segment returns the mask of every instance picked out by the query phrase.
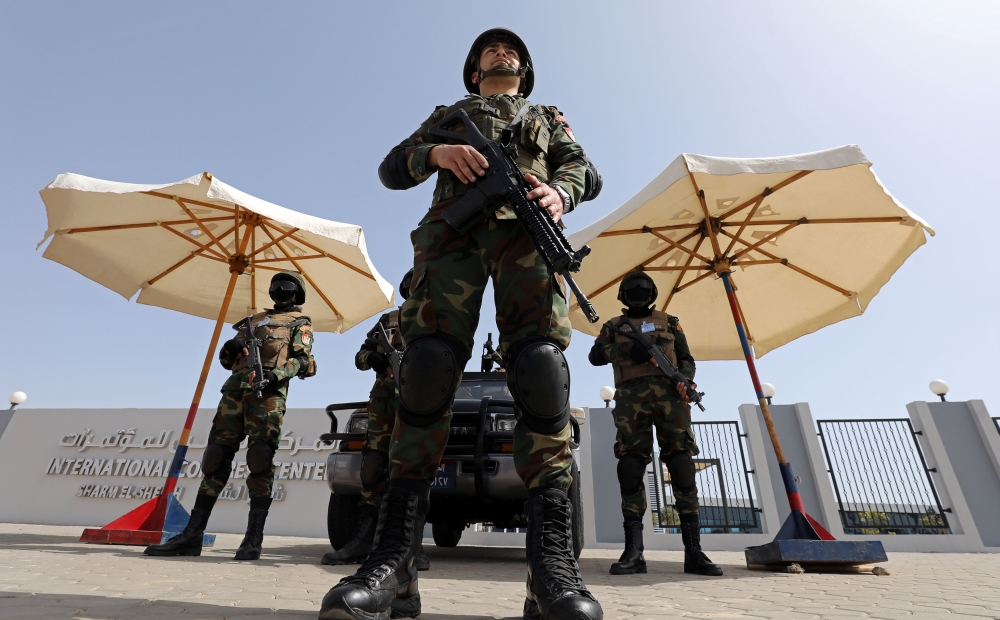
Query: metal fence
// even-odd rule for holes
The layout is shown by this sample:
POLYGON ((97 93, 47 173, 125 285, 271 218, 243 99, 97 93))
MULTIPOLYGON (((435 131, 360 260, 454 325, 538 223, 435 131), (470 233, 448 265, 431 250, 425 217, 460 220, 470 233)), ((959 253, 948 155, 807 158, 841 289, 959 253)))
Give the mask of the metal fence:
POLYGON ((945 512, 952 512, 942 506, 930 473, 937 470, 928 468, 916 436, 922 432, 914 431, 909 418, 869 420, 818 420, 819 432, 837 499, 845 533, 868 535, 893 534, 951 534, 945 512))
MULTIPOLYGON (((755 507, 753 489, 749 476, 752 472, 747 468, 743 438, 737 423, 733 422, 694 422, 692 428, 700 453, 694 460, 696 467, 696 483, 698 488, 702 531, 708 533, 761 533, 759 509, 755 507)), ((679 518, 675 508, 669 471, 658 461, 654 460, 654 470, 648 477, 649 504, 656 533, 679 533, 679 518), (658 473, 655 468, 659 462, 660 468, 658 473)))

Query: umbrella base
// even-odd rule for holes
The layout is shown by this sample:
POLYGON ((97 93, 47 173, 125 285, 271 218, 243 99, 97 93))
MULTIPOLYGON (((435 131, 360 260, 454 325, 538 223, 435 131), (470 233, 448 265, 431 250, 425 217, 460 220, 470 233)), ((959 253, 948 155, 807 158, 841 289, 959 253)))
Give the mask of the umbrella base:
POLYGON ((768 544, 745 548, 746 564, 755 568, 763 568, 781 570, 793 563, 799 564, 807 570, 820 571, 824 569, 834 571, 862 564, 870 564, 887 561, 887 555, 880 541, 796 540, 776 540, 768 544))
MULTIPOLYGON (((80 542, 144 546, 159 544, 180 533, 187 525, 190 514, 171 493, 167 498, 166 510, 159 527, 156 522, 160 521, 155 513, 159 498, 153 498, 102 528, 86 528, 81 536, 80 542)), ((203 538, 203 547, 210 547, 214 545, 216 534, 206 534, 203 538)))

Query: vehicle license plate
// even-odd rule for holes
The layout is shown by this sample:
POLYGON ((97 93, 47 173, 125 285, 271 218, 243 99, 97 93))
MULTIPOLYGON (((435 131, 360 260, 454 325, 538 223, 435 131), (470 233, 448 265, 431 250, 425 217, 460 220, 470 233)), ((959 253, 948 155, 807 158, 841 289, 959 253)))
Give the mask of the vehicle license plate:
POLYGON ((456 485, 457 469, 458 461, 452 461, 452 462, 440 464, 431 487, 433 489, 454 489, 456 485))

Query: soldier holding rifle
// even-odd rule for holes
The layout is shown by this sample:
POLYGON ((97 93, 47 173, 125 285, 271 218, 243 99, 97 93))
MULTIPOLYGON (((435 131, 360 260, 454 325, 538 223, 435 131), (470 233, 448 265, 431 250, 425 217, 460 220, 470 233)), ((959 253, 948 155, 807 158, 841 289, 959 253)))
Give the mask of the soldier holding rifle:
MULTIPOLYGON (((398 405, 398 391, 389 356, 392 352, 376 337, 368 336, 355 357, 355 365, 360 371, 373 370, 376 374, 376 380, 371 390, 368 405, 368 424, 362 452, 361 478, 362 486, 357 529, 354 535, 341 549, 326 553, 320 562, 329 565, 354 564, 362 562, 370 552, 375 533, 379 505, 388 486, 389 474, 389 448, 398 405)), ((381 315, 375 329, 380 328, 389 341, 388 346, 398 351, 404 347, 399 327, 399 309, 381 315)), ((404 276, 399 286, 399 292, 404 301, 408 298, 412 272, 412 268, 404 276)), ((417 570, 429 570, 429 560, 421 550, 416 556, 417 570)))
MULTIPOLYGON (((569 367, 563 355, 571 334, 565 294, 552 271, 565 272, 566 261, 550 266, 553 257, 538 250, 540 241, 528 233, 528 221, 515 215, 529 206, 537 217, 545 209, 548 225, 600 191, 599 177, 558 109, 528 103, 534 80, 532 61, 522 40, 509 30, 491 29, 475 39, 462 73, 469 96, 449 107, 439 107, 415 133, 392 150, 379 167, 379 177, 388 189, 409 189, 438 173, 432 206, 413 233, 414 267, 410 296, 401 309, 401 331, 407 346, 399 377, 400 404, 390 449, 391 469, 389 487, 382 500, 373 550, 357 572, 330 590, 323 601, 320 618, 363 618, 414 617, 420 613, 420 598, 413 561, 420 544, 430 488, 448 440, 452 403, 466 362, 471 358, 483 291, 493 277, 500 347, 507 362, 507 379, 520 417, 514 433, 514 463, 528 491, 528 581, 524 612, 525 618, 600 620, 603 610, 584 584, 571 547, 571 505, 566 493, 570 483, 569 367), (475 131, 491 141, 505 138, 516 150, 517 183, 525 185, 525 192, 486 199, 458 226, 444 213, 492 177, 489 173, 508 162, 489 159, 454 133, 442 138, 439 124, 463 111, 475 131)), ((565 247, 549 227, 544 249, 565 247)))
POLYGON ((249 323, 236 337, 224 343, 219 352, 220 365, 233 372, 222 388, 222 397, 211 428, 201 467, 204 476, 188 524, 181 533, 161 544, 147 547, 143 553, 156 556, 199 556, 202 549, 202 537, 215 502, 228 481, 234 457, 244 437, 250 437, 245 461, 250 472, 247 482, 250 498, 250 509, 246 534, 235 556, 236 560, 255 560, 260 558, 265 520, 270 506, 274 471, 273 458, 279 444, 289 380, 295 376, 302 378, 313 376, 317 370, 311 352, 313 337, 310 318, 301 313, 301 306, 305 301, 305 280, 299 272, 285 271, 273 276, 269 290, 275 308, 248 317, 249 323))
POLYGON ((642 518, 646 510, 645 468, 652 460, 653 427, 655 426, 661 459, 669 471, 685 552, 684 572, 706 575, 722 576, 722 569, 707 558, 700 546, 699 508, 693 456, 699 453, 691 428, 690 401, 701 402, 694 383, 695 361, 691 355, 686 338, 677 318, 652 308, 657 296, 655 282, 641 270, 624 276, 617 297, 625 306, 623 315, 605 323, 590 352, 589 360, 596 366, 612 363, 616 389, 614 415, 618 436, 613 450, 619 460, 617 472, 621 490, 625 537, 625 549, 619 561, 611 565, 610 574, 647 573, 642 538, 642 518))

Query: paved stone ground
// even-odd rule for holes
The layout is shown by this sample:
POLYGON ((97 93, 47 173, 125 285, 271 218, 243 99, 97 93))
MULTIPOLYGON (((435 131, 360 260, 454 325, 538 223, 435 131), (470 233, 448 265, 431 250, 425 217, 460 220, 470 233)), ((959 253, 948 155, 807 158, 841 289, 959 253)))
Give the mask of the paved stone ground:
MULTIPOLYGON (((78 619, 187 618, 208 619, 315 618, 323 595, 351 567, 323 567, 316 561, 329 545, 322 539, 271 537, 265 539, 265 556, 259 562, 235 562, 230 559, 241 537, 221 534, 216 545, 199 558, 145 558, 140 548, 81 544, 77 540, 83 528, 0 524, 0 618, 78 619)), ((648 552, 649 574, 615 578, 606 573, 617 552, 589 549, 580 560, 586 582, 600 601, 608 619, 685 618, 1000 618, 1000 555, 890 553, 890 577, 865 574, 787 574, 746 570, 741 553, 712 553, 713 560, 723 564, 727 575, 718 579, 683 574, 680 552, 648 552)), ((523 549, 466 547, 442 549, 427 547, 433 568, 420 576, 425 620, 506 618, 520 618, 525 576, 523 549)))

